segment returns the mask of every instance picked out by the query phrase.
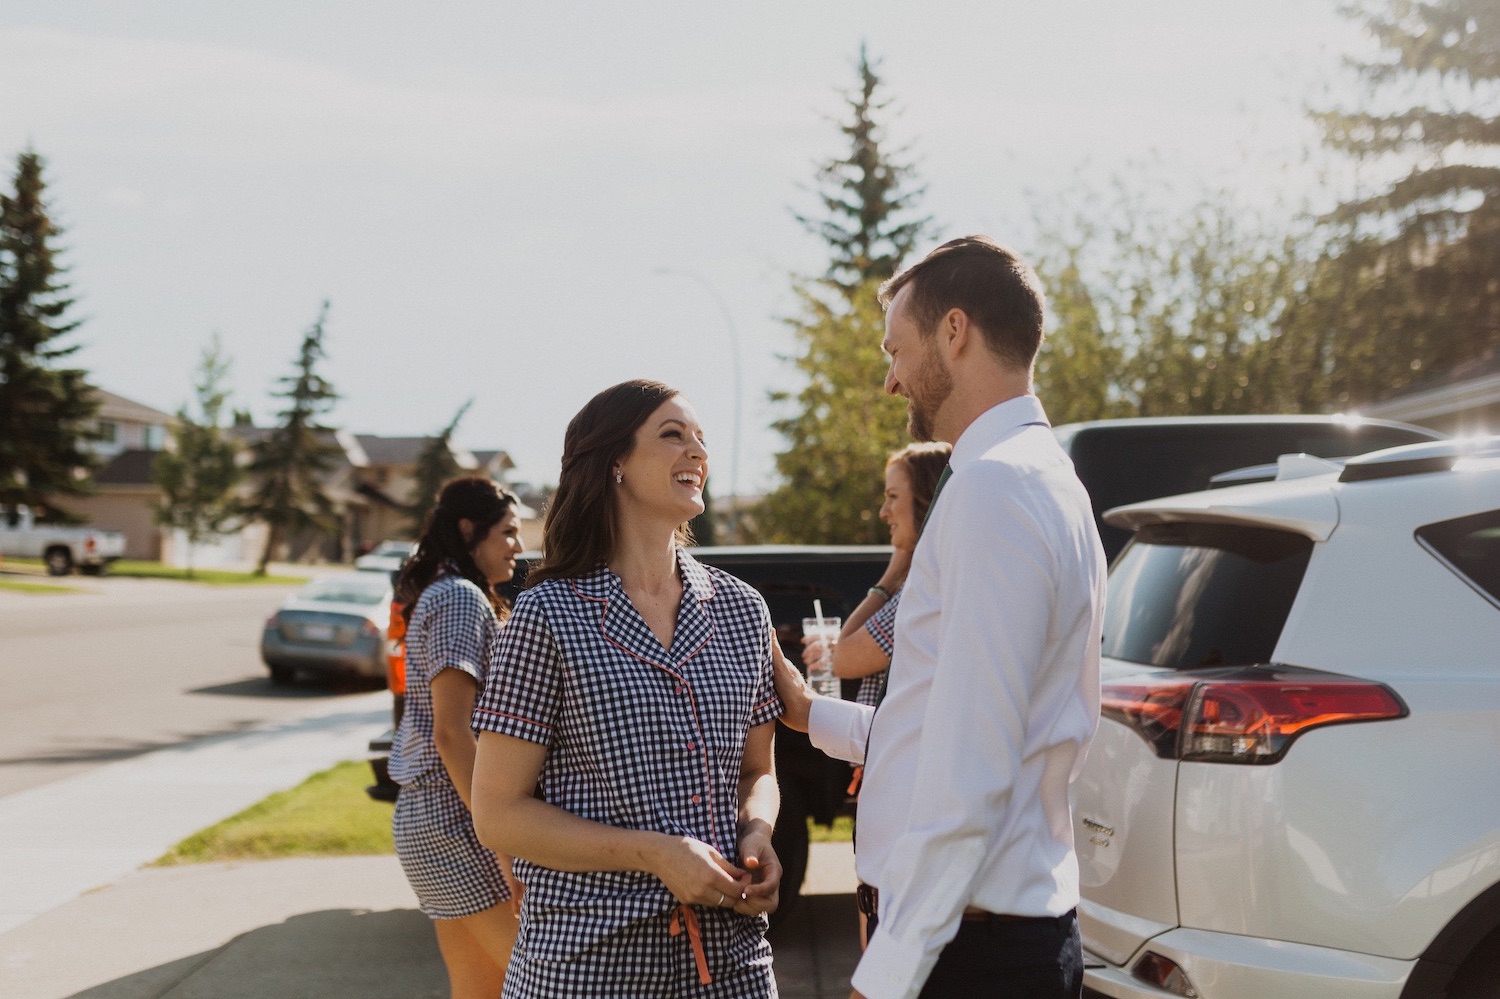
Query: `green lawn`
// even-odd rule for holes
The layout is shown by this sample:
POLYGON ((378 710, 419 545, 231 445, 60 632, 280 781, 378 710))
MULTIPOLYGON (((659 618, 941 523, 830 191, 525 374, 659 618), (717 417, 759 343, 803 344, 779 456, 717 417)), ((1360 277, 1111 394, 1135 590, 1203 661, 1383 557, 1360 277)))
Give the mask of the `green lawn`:
POLYGON ((811 842, 851 842, 853 832, 853 819, 848 816, 836 816, 832 827, 826 827, 816 824, 809 818, 808 823, 811 842))
POLYGON ((183 840, 154 864, 158 866, 203 862, 307 856, 333 856, 395 853, 391 829, 392 805, 370 799, 363 790, 373 779, 367 763, 350 761, 318 773, 289 791, 279 792, 229 818, 183 840))
POLYGON ((59 594, 80 592, 76 587, 56 584, 42 583, 35 583, 11 579, 0 579, 0 590, 6 591, 39 594, 59 594))
MULTIPOLYGON (((213 585, 229 585, 266 584, 293 585, 307 582, 307 577, 269 575, 259 576, 252 573, 210 569, 197 569, 190 576, 187 570, 152 561, 121 559, 111 563, 105 571, 107 575, 116 577, 178 580, 213 585)), ((0 564, 35 570, 45 570, 44 564, 41 559, 19 558, 8 558, 0 564)))
MULTIPOLYGON (((394 853, 391 829, 392 805, 371 800, 363 790, 373 780, 368 763, 349 761, 314 775, 290 791, 275 793, 234 816, 190 836, 153 863, 157 866, 204 862, 308 856, 364 855, 394 853)), ((808 822, 812 842, 848 842, 852 835, 852 819, 841 815, 830 829, 808 822)))

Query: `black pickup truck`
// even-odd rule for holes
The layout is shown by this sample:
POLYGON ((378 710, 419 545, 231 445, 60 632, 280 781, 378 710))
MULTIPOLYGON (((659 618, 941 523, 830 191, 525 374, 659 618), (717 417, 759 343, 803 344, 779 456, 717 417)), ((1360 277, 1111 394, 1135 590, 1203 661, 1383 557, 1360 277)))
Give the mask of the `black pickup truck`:
MULTIPOLYGON (((762 546, 694 548, 691 552, 696 559, 730 573, 755 587, 765 598, 782 649, 790 661, 800 664, 802 619, 813 614, 816 599, 826 615, 846 618, 880 576, 889 561, 891 550, 888 546, 818 546, 768 545, 762 546)), ((826 825, 851 805, 847 790, 851 779, 851 768, 813 748, 806 735, 778 727, 775 754, 782 804, 773 844, 784 867, 778 920, 794 909, 805 874, 809 844, 807 819, 826 825)), ((368 792, 379 800, 394 800, 397 789, 384 770, 392 736, 388 733, 370 743, 376 783, 368 792)), ((523 584, 530 558, 522 556, 514 579, 500 589, 513 599, 523 584)), ((846 684, 845 697, 854 697, 856 682, 846 684)))

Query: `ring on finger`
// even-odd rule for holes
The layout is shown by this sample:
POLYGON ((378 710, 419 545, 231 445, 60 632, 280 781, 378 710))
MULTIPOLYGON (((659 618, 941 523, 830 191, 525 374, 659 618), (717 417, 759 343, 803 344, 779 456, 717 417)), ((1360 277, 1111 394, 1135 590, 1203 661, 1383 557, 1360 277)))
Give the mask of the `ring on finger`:
POLYGON ((716 907, 722 907, 726 900, 727 896, 721 892, 719 900, 716 907))

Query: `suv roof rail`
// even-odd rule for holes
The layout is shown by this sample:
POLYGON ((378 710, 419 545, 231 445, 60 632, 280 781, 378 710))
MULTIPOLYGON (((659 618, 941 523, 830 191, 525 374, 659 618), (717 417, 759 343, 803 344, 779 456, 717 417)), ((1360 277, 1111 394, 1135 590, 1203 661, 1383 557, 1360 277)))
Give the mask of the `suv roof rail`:
POLYGON ((1458 462, 1467 459, 1500 459, 1500 436, 1464 438, 1404 445, 1351 458, 1345 462, 1339 481, 1346 483, 1398 477, 1452 470, 1458 462))

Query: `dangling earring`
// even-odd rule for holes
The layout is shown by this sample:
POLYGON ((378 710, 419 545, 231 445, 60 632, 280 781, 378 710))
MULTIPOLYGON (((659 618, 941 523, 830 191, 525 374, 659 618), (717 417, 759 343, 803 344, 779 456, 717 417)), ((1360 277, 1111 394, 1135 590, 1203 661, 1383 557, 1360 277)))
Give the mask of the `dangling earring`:
POLYGON ((623 474, 617 469, 614 474, 614 478, 616 483, 618 484, 623 482, 623 474))

